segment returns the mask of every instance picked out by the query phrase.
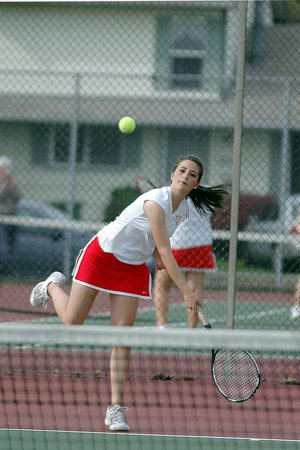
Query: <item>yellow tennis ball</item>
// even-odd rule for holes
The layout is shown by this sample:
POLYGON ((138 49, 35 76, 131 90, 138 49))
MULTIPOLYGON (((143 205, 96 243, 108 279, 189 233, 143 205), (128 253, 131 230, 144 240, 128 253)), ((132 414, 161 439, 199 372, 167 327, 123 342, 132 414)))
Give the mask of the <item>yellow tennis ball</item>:
POLYGON ((121 118, 118 125, 119 129, 122 133, 128 134, 132 133, 135 129, 136 127, 136 123, 134 119, 131 117, 128 116, 121 118))

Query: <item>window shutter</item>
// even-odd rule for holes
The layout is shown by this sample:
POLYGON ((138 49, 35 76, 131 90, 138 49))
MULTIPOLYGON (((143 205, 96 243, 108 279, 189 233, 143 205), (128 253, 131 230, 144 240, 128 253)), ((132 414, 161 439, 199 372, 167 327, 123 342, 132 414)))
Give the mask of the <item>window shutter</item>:
POLYGON ((223 14, 218 17, 210 18, 208 22, 209 24, 209 37, 208 41, 209 43, 207 56, 204 63, 204 72, 205 76, 203 85, 204 89, 208 92, 217 93, 221 94, 221 89, 223 84, 224 64, 224 51, 225 29, 225 19, 223 14))
POLYGON ((43 165, 48 164, 49 148, 50 131, 50 127, 48 124, 38 123, 32 125, 32 140, 31 155, 32 163, 35 165, 43 165))
POLYGON ((156 44, 155 66, 154 83, 156 89, 164 90, 168 89, 169 84, 170 68, 170 56, 169 51, 171 44, 171 16, 159 16, 157 19, 156 44))

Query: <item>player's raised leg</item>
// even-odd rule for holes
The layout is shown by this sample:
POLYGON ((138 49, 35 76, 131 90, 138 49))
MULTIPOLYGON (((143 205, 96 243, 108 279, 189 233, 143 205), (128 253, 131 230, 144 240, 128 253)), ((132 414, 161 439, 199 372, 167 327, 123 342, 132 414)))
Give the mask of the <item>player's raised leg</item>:
POLYGON ((55 284, 51 284, 48 289, 56 311, 62 323, 69 325, 79 324, 83 324, 87 317, 90 310, 99 291, 95 289, 73 281, 69 297, 61 287, 55 284))
POLYGON ((37 284, 32 291, 30 298, 30 303, 35 307, 42 306, 46 307, 49 300, 52 300, 57 314, 63 324, 82 324, 85 320, 91 308, 97 294, 99 290, 74 282, 73 281, 70 296, 62 289, 62 287, 66 280, 65 276, 59 272, 54 272, 45 280, 37 284))

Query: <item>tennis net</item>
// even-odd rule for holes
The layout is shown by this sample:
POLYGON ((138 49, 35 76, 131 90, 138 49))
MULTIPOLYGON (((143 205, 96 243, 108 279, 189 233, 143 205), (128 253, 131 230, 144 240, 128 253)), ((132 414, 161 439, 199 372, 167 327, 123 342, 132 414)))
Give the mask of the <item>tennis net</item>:
POLYGON ((143 327, 75 326, 2 324, 0 328, 0 401, 1 405, 0 426, 1 449, 8 450, 63 449, 82 450, 107 449, 112 450, 231 449, 294 450, 300 448, 300 363, 299 358, 300 332, 282 332, 237 330, 171 329, 161 330, 143 327), (233 403, 226 400, 214 386, 211 375, 211 347, 235 349, 241 347, 249 351, 255 358, 261 371, 261 386, 252 398, 242 403, 233 403), (110 381, 109 370, 111 346, 130 346, 132 350, 131 366, 125 396, 125 404, 128 408, 127 417, 130 428, 129 433, 117 433, 108 431, 104 424, 106 409, 110 402, 110 381))

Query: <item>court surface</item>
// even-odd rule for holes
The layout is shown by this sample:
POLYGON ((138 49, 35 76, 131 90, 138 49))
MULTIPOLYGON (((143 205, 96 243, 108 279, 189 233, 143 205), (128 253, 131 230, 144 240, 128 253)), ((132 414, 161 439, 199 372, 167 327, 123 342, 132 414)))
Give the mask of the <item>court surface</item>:
MULTIPOLYGON (((209 437, 202 428, 203 436, 197 432, 197 436, 187 435, 178 431, 163 434, 148 434, 146 426, 140 430, 133 426, 135 432, 126 434, 107 433, 103 431, 103 419, 97 410, 93 432, 59 431, 47 431, 48 426, 52 430, 51 423, 42 430, 15 429, 0 429, 1 449, 8 450, 58 449, 67 450, 87 450, 92 449, 127 450, 194 450, 198 449, 213 450, 237 449, 242 450, 300 450, 299 432, 294 432, 292 440, 280 431, 274 439, 256 439, 255 436, 265 436, 259 428, 263 417, 265 413, 262 408, 262 416, 257 418, 257 434, 252 430, 251 438, 247 437, 235 437, 221 436, 218 432, 209 437), (285 436, 287 440, 280 440, 281 436, 285 436)), ((238 294, 235 312, 235 327, 243 329, 277 329, 300 330, 300 320, 290 321, 291 296, 271 293, 250 293, 244 292, 238 294)), ((50 303, 47 310, 33 312, 28 304, 28 295, 25 301, 20 299, 19 313, 2 309, 2 321, 13 321, 31 323, 59 323, 50 303)), ((204 308, 205 313, 214 327, 219 328, 226 328, 226 293, 210 292, 206 297, 204 308)), ((186 327, 186 310, 177 291, 173 289, 171 293, 171 298, 168 322, 170 327, 186 327)), ((99 294, 92 312, 87 321, 88 324, 101 325, 110 324, 109 305, 107 299, 99 294)), ((151 301, 140 302, 136 325, 155 328, 155 312, 151 301)), ((225 404, 224 415, 228 414, 228 408, 236 414, 249 408, 249 413, 251 417, 251 402, 247 402, 242 406, 225 404)), ((287 412, 281 427, 291 423, 292 419, 287 412)), ((260 394, 254 398, 253 402, 263 402, 263 389, 260 394)), ((296 403, 300 386, 292 386, 296 403)), ((203 408, 203 414, 207 414, 207 405, 203 408)), ((19 428, 27 428, 22 424, 19 428)), ((239 417, 235 418, 239 424, 239 417)), ((221 407, 218 412, 223 412, 221 407)), ((63 430, 68 428, 59 427, 63 430)), ((14 307, 18 306, 15 302, 14 307)))
MULTIPOLYGON (((260 292, 238 292, 235 313, 234 328, 244 329, 300 330, 300 319, 290 320, 290 310, 293 300, 292 294, 260 292)), ((60 323, 50 301, 46 310, 42 308, 34 309, 30 306, 28 299, 32 287, 23 288, 18 294, 18 286, 9 286, 2 289, 0 301, 1 322, 7 322, 14 321, 30 323, 60 323), (10 301, 13 295, 14 301, 10 301)), ((218 328, 227 328, 226 292, 216 292, 212 291, 206 293, 206 298, 204 302, 204 311, 212 326, 218 328)), ((168 321, 168 327, 186 327, 186 310, 181 297, 176 289, 171 289, 168 321)), ((86 323, 98 325, 105 325, 110 323, 109 303, 106 295, 100 293, 96 299, 94 305, 86 323)), ((152 300, 140 301, 136 322, 137 326, 155 327, 155 312, 152 300)))
POLYGON ((300 441, 267 440, 257 439, 224 438, 220 438, 201 436, 168 436, 121 433, 88 433, 26 430, 0 430, 1 448, 4 450, 31 450, 35 449, 60 450, 88 450, 92 449, 127 450, 174 450, 178 449, 183 450, 222 450, 226 449, 251 450, 299 450, 300 441))
MULTIPOLYGON (((235 328, 244 329, 277 329, 300 330, 300 320, 290 320, 290 305, 287 303, 281 303, 269 301, 249 300, 246 299, 241 302, 236 304, 235 311, 235 328)), ((206 299, 204 306, 204 312, 213 327, 220 328, 226 328, 226 303, 222 300, 206 299)), ((168 316, 168 327, 186 327, 186 307, 181 303, 171 303, 168 316)), ((139 309, 136 322, 136 326, 155 326, 155 311, 151 302, 149 305, 143 304, 139 309)), ((109 312, 106 312, 98 314, 92 315, 88 318, 87 323, 92 324, 109 324, 110 316, 109 312)), ((47 322, 54 320, 56 323, 56 319, 48 319, 47 322)))

